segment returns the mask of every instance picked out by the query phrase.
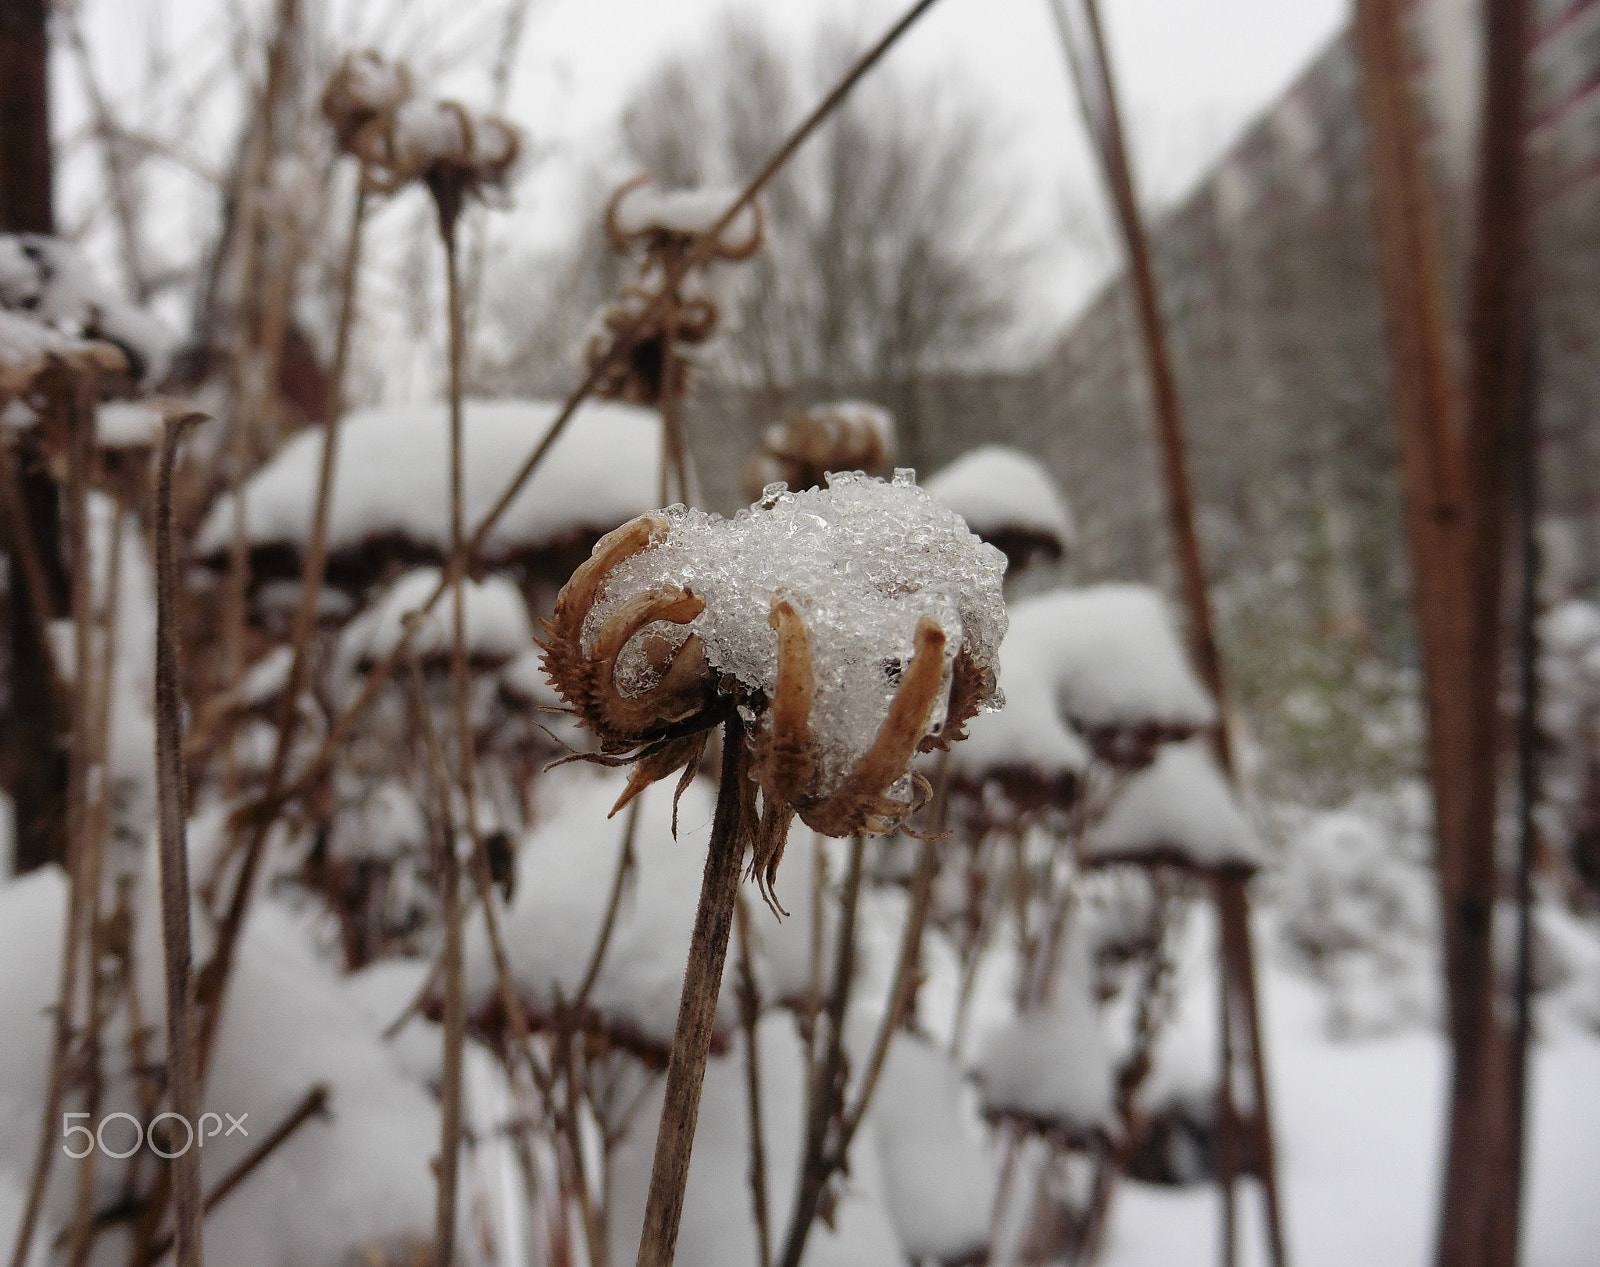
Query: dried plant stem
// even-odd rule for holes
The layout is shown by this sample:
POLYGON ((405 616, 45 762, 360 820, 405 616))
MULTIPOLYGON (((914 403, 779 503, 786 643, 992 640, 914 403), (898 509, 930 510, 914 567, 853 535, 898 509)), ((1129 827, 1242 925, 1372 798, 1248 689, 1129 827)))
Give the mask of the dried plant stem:
POLYGON ((461 1129, 461 1078, 465 1022, 462 973, 462 913, 459 886, 459 866, 454 835, 447 824, 441 833, 439 856, 441 901, 445 931, 445 944, 441 962, 441 976, 444 987, 443 1048, 441 1098, 440 1152, 436 1162, 438 1190, 435 1224, 434 1267, 451 1267, 454 1261, 455 1218, 461 1129))
POLYGON ((809 898, 811 905, 809 972, 804 1012, 800 1015, 800 1026, 803 1043, 804 1085, 808 1096, 815 1077, 817 1022, 822 1007, 825 954, 825 922, 828 858, 821 835, 814 832, 809 898))
MULTIPOLYGON (((204 1199, 203 1213, 208 1214, 223 1201, 302 1126, 313 1117, 323 1115, 331 1098, 331 1088, 325 1084, 317 1084, 308 1091, 295 1108, 239 1161, 204 1199)), ((173 1249, 173 1240, 169 1235, 156 1243, 151 1254, 151 1262, 157 1262, 173 1249)))
MULTIPOLYGON (((513 1048, 523 1056, 530 1078, 543 1099, 545 1110, 553 1114, 553 1074, 538 1063, 530 1041, 530 1027, 517 990, 499 924, 487 855, 480 840, 475 840, 472 873, 484 915, 486 932, 496 970, 500 1000, 507 1018, 513 1048)), ((448 811, 451 783, 442 745, 428 708, 426 685, 415 652, 409 656, 413 686, 415 730, 422 739, 436 794, 448 811)), ((403 1013, 385 1031, 384 1038, 392 1038, 421 1006, 439 980, 442 960, 436 960, 426 982, 403 1013)))
POLYGON ((591 1263, 604 1264, 608 1262, 605 1229, 589 1186, 580 1110, 583 1094, 579 1062, 576 1051, 579 1035, 563 1024, 557 1035, 557 1049, 564 1086, 557 1118, 566 1139, 573 1174, 570 1184, 576 1196, 591 1263))
POLYGON ((938 849, 934 841, 919 842, 920 853, 913 879, 910 905, 899 948, 889 1007, 882 1019, 857 1090, 855 1101, 845 1115, 838 1152, 843 1157, 869 1108, 894 1036, 906 1023, 918 982, 920 952, 938 869, 938 849))
MULTIPOLYGON (((977 921, 961 950, 962 963, 949 1051, 953 1057, 959 1057, 965 1041, 971 1001, 975 988, 978 969, 1003 906, 1003 894, 984 886, 978 897, 980 904, 977 921)), ((998 846, 987 840, 979 846, 979 854, 998 852, 998 846)), ((979 865, 977 860, 972 865, 972 871, 980 875, 987 874, 992 868, 979 865)))
POLYGON ((291 630, 292 656, 289 677, 276 712, 277 738, 266 781, 266 790, 255 812, 236 823, 250 832, 240 868, 218 931, 216 948, 201 974, 201 1071, 207 1070, 223 1008, 236 945, 253 891, 254 881, 275 817, 300 714, 298 705, 309 673, 308 657, 326 565, 328 528, 343 408, 343 389, 355 312, 366 203, 366 189, 358 182, 343 270, 341 304, 331 380, 329 415, 326 419, 311 529, 301 580, 301 588, 291 630))
MULTIPOLYGON (((459 863, 454 835, 448 838, 443 877, 446 948, 441 971, 445 993, 442 1086, 441 1154, 438 1162, 439 1198, 435 1228, 435 1267, 452 1267, 455 1249, 456 1192, 458 1186, 462 1060, 465 1020, 459 863)), ((462 392, 463 322, 456 231, 460 207, 459 192, 435 190, 446 269, 449 342, 449 433, 451 553, 460 552, 464 536, 463 472, 464 421, 462 392)), ((471 716, 471 685, 467 651, 465 579, 459 570, 451 580, 452 630, 450 665, 460 787, 473 843, 477 843, 476 816, 475 744, 471 716)))
POLYGON ((415 699, 414 714, 417 730, 422 735, 437 800, 435 819, 437 879, 445 933, 444 943, 434 974, 443 987, 440 1149, 434 1164, 437 1189, 433 1267, 450 1267, 453 1263, 456 1197, 461 1129, 461 1075, 465 1025, 461 908, 454 791, 432 721, 421 666, 414 651, 409 657, 415 699))
POLYGON ((810 1228, 814 1222, 827 1184, 843 1160, 844 1153, 835 1147, 835 1122, 843 1107, 847 1076, 844 1048, 844 1022, 854 977, 856 940, 855 934, 856 914, 862 878, 864 842, 860 835, 852 837, 848 867, 840 898, 840 921, 836 936, 833 982, 826 1011, 829 1030, 828 1044, 809 1091, 806 1145, 799 1173, 797 1192, 779 1261, 780 1267, 799 1267, 810 1228))
POLYGON ((736 900, 736 916, 739 944, 738 969, 738 996, 745 1041, 745 1058, 750 1157, 749 1178, 752 1195, 752 1208, 758 1236, 759 1267, 770 1267, 772 1254, 766 1168, 766 1151, 762 1115, 760 1051, 757 1032, 761 999, 754 972, 749 910, 741 893, 736 900))
MULTIPOLYGON (((569 394, 549 428, 465 543, 446 559, 440 583, 418 610, 431 611, 469 567, 494 528, 509 509, 604 374, 630 354, 641 333, 657 319, 684 274, 708 261, 722 236, 865 75, 936 1, 917 0, 877 43, 865 52, 806 118, 789 135, 683 261, 681 267, 666 278, 663 288, 591 366, 583 381, 569 394)), ((404 654, 403 646, 396 646, 370 669, 361 690, 330 727, 317 754, 289 787, 267 792, 240 811, 240 817, 269 820, 282 803, 295 798, 319 780, 358 721, 399 666, 404 654)))
POLYGON ((741 782, 748 776, 741 721, 731 717, 724 725, 721 780, 667 1078, 665 1099, 657 1138, 637 1267, 672 1267, 706 1063, 709 1054, 726 951, 730 935, 747 832, 741 808, 741 782))
MULTIPOLYGON (((123 546, 122 507, 114 502, 111 520, 105 601, 100 616, 101 644, 88 744, 90 765, 100 772, 85 813, 85 887, 90 903, 87 931, 87 1021, 83 1044, 87 1089, 85 1107, 90 1114, 90 1128, 98 1128, 101 1090, 101 1035, 105 1010, 101 986, 99 897, 110 814, 110 783, 107 755, 116 683, 117 631, 123 546)), ((80 1161, 76 1207, 72 1228, 72 1253, 68 1267, 84 1267, 95 1239, 94 1199, 98 1149, 90 1149, 80 1161)))
POLYGON ((620 910, 622 900, 628 884, 636 868, 635 843, 638 823, 643 797, 636 797, 630 804, 617 864, 607 908, 590 960, 573 1001, 573 1007, 580 1008, 585 1004, 600 974, 620 910))
MULTIPOLYGON (((187 809, 187 792, 182 761, 182 708, 179 685, 176 561, 174 557, 172 487, 177 448, 184 432, 205 416, 193 413, 168 417, 161 451, 157 496, 157 624, 155 690, 162 925, 167 988, 168 1088, 173 1111, 193 1130, 198 1129, 200 1110, 200 1066, 193 1020, 191 977, 190 892, 184 826, 187 809)), ((179 1267, 200 1267, 202 1256, 198 1149, 188 1148, 169 1163, 175 1210, 176 1256, 179 1267)))

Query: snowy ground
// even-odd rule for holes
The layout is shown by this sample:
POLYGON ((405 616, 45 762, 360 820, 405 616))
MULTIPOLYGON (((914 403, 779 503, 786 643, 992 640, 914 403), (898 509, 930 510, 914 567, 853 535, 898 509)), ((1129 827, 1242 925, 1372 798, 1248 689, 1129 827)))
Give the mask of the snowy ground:
MULTIPOLYGON (((1415 1032, 1387 1038, 1331 1043, 1321 1028, 1325 1001, 1307 981, 1271 968, 1263 980, 1291 1261, 1295 1267, 1418 1267, 1430 1257, 1447 1071, 1445 1046, 1438 1036, 1415 1032)), ((1524 1267, 1591 1267, 1600 1262, 1600 1039, 1564 1031, 1539 1045, 1533 1071, 1530 1193, 1524 1267)), ((1172 1190, 1130 1183, 1117 1196, 1106 1267, 1149 1267, 1216 1262, 1220 1232, 1215 1188, 1172 1190)), ((1244 1264, 1265 1263, 1253 1192, 1241 1204, 1247 1240, 1244 1264)))

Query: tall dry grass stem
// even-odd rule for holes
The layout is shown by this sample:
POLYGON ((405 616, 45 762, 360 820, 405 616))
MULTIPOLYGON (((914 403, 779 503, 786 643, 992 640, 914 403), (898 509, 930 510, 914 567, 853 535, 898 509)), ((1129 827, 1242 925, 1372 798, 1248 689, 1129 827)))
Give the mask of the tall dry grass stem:
MULTIPOLYGON (((182 753, 182 702, 180 692, 176 563, 173 536, 172 484, 178 446, 185 432, 206 417, 197 413, 168 415, 161 448, 156 511, 157 622, 155 684, 161 902, 167 1000, 168 1092, 172 1108, 191 1133, 200 1129, 201 1077, 191 978, 190 888, 184 826, 187 814, 187 790, 182 753)), ((202 1262, 199 1150, 185 1147, 169 1164, 175 1216, 177 1267, 199 1267, 202 1262)))

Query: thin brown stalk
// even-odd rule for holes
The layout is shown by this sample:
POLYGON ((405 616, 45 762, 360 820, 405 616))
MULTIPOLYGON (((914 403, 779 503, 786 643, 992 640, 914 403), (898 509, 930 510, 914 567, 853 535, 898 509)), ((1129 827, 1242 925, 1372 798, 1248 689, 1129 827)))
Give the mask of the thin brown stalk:
MULTIPOLYGON (((510 1032, 510 1051, 518 1053, 547 1114, 563 1131, 565 1121, 557 1103, 554 1072, 544 1069, 536 1057, 530 1038, 530 1031, 501 934, 486 850, 474 824, 471 873, 485 921, 485 927, 496 971, 498 992, 510 1032)), ((427 690, 420 662, 413 649, 408 656, 412 688, 414 733, 421 737, 426 763, 439 805, 443 832, 452 840, 457 836, 452 801, 452 783, 443 748, 429 708, 427 690)), ((405 1010, 385 1031, 385 1037, 392 1037, 420 1007, 442 977, 446 953, 440 953, 424 985, 405 1010)), ((567 1148, 556 1147, 557 1164, 564 1170, 564 1189, 585 1183, 580 1156, 575 1158, 569 1140, 567 1148)), ((597 1224, 592 1218, 585 1218, 585 1233, 592 1238, 597 1224)), ((591 1238, 591 1261, 600 1261, 592 1257, 596 1242, 591 1238)))
MULTIPOLYGON (((575 1192, 591 1263, 606 1265, 609 1259, 604 1226, 589 1186, 580 1108, 583 1097, 582 1082, 576 1049, 581 1037, 563 1023, 557 1036, 563 1090, 558 1117, 570 1156, 573 1175, 570 1185, 575 1192)), ((563 1008, 557 1011, 569 1016, 563 1008)))
MULTIPOLYGON (((250 571, 246 481, 251 463, 254 434, 265 412, 265 401, 273 389, 269 359, 265 354, 260 306, 269 233, 264 203, 271 165, 277 150, 279 105, 288 85, 292 38, 298 19, 298 0, 278 0, 273 36, 266 48, 266 71, 260 94, 252 103, 253 113, 234 192, 236 203, 235 225, 243 256, 239 290, 241 309, 234 327, 232 403, 229 425, 231 444, 228 478, 233 520, 226 588, 223 599, 223 666, 225 689, 236 687, 244 671, 247 604, 250 571)), ((224 791, 231 792, 236 770, 231 746, 225 758, 224 791)))
MULTIPOLYGON (((176 563, 173 538, 172 485, 178 445, 185 431, 205 417, 199 413, 168 416, 161 453, 157 495, 157 626, 155 689, 162 925, 167 988, 168 1086, 172 1109, 192 1131, 198 1128, 200 1113, 200 1065, 193 1019, 194 1001, 191 989, 190 889, 184 828, 187 811, 187 791, 182 760, 182 703, 180 693, 176 563)), ((202 1256, 198 1149, 185 1149, 168 1164, 174 1199, 178 1267, 200 1267, 202 1256)))
MULTIPOLYGON (((853 65, 821 102, 790 134, 734 200, 726 212, 667 279, 664 286, 591 367, 584 379, 567 397, 549 428, 465 543, 446 559, 440 583, 418 610, 431 611, 476 558, 493 529, 509 509, 603 375, 629 355, 642 331, 659 316, 673 289, 685 273, 709 261, 723 235, 863 77, 936 1, 917 0, 893 27, 853 65)), ((281 804, 300 795, 320 779, 358 721, 402 662, 404 648, 397 645, 370 669, 358 695, 334 721, 316 755, 291 785, 275 793, 267 792, 240 811, 240 817, 269 819, 281 804)))
POLYGON ((636 869, 635 842, 639 816, 643 798, 635 797, 630 806, 607 908, 591 957, 573 1001, 573 1007, 582 1009, 600 974, 628 884, 636 869))
MULTIPOLYGON (((552 1103, 553 1075, 536 1060, 530 1041, 530 1027, 517 989, 499 925, 489 865, 481 841, 475 841, 472 873, 485 920, 485 926, 495 968, 501 1003, 507 1018, 512 1044, 524 1056, 530 1076, 548 1106, 552 1103)), ((436 795, 448 806, 451 783, 442 745, 429 710, 425 681, 414 651, 409 657, 413 687, 415 731, 422 739, 436 795)), ((408 1007, 385 1031, 385 1038, 393 1037, 423 1004, 437 982, 442 968, 437 959, 426 982, 408 1007)))
POLYGON ((899 948, 889 1006, 882 1019, 857 1090, 856 1099, 845 1115, 838 1150, 841 1156, 845 1155, 870 1106, 894 1036, 906 1023, 918 981, 920 952, 939 864, 937 843, 930 841, 919 842, 920 854, 913 878, 909 911, 899 948))
POLYGON ((1224 676, 1216 641, 1185 450, 1182 413, 1148 240, 1122 126, 1117 88, 1100 21, 1098 0, 1079 0, 1089 47, 1079 48, 1077 31, 1066 13, 1067 0, 1051 0, 1069 66, 1122 235, 1150 381, 1170 527, 1188 619, 1191 653, 1201 677, 1216 702, 1219 714, 1213 742, 1219 764, 1231 777, 1234 765, 1228 733, 1224 676))
MULTIPOLYGON (((331 1088, 325 1084, 317 1084, 308 1091, 295 1108, 240 1160, 205 1198, 202 1213, 208 1214, 223 1201, 281 1146, 285 1143, 311 1118, 324 1115, 331 1097, 331 1088)), ((173 1248, 173 1237, 165 1236, 154 1246, 151 1259, 152 1263, 164 1258, 173 1248)))
MULTIPOLYGON (((962 967, 958 988, 950 1048, 951 1056, 959 1056, 965 1041, 972 997, 975 989, 977 973, 1003 906, 1003 894, 991 886, 987 886, 980 892, 977 922, 962 949, 962 967)), ((989 872, 992 868, 982 865, 981 854, 998 852, 998 847, 986 841, 980 845, 980 857, 973 865, 973 869, 981 874, 989 872)))
POLYGON ((731 717, 724 725, 722 772, 699 904, 690 947, 657 1139, 637 1267, 672 1267, 706 1063, 713 1034, 723 968, 730 934, 747 832, 742 810, 741 783, 749 774, 741 721, 731 717))
MULTIPOLYGON (((92 385, 74 382, 70 396, 65 538, 71 563, 70 612, 74 634, 70 724, 67 835, 71 855, 77 926, 72 932, 72 954, 82 957, 86 1016, 83 1032, 77 1036, 77 1062, 92 1114, 98 1095, 98 1069, 93 1017, 98 1004, 96 957, 93 948, 99 913, 99 857, 90 836, 90 772, 94 754, 93 725, 95 684, 91 664, 95 620, 92 595, 92 553, 87 514, 89 468, 95 449, 95 410, 97 394, 92 385)), ((84 1193, 84 1171, 80 1169, 80 1206, 92 1206, 92 1190, 84 1193)))
POLYGON ((298 704, 309 674, 308 656, 327 562, 327 538, 343 408, 343 390, 354 318, 366 206, 365 187, 358 181, 342 277, 342 295, 331 380, 329 415, 324 422, 316 498, 291 635, 291 671, 276 712, 277 737, 259 813, 237 823, 249 831, 242 862, 218 931, 216 948, 201 974, 202 1028, 202 1071, 208 1066, 223 1008, 236 945, 254 888, 254 881, 278 804, 277 793, 283 784, 300 714, 298 704))
POLYGON ((804 1083, 808 1096, 815 1074, 817 1022, 822 1006, 825 951, 825 918, 828 859, 821 835, 813 833, 812 866, 810 880, 811 921, 808 987, 800 1022, 803 1049, 804 1083))
POLYGON ((760 1012, 760 993, 754 974, 749 910, 741 893, 736 900, 736 919, 739 942, 738 971, 738 997, 745 1042, 745 1059, 750 1161, 748 1176, 752 1195, 752 1208, 758 1236, 758 1267, 770 1267, 772 1256, 770 1220, 768 1205, 765 1134, 763 1126, 760 1051, 757 1032, 760 1012))
MULTIPOLYGON (((90 1114, 90 1128, 98 1128, 101 1090, 101 1038, 105 1008, 101 986, 99 898, 110 813, 110 787, 108 748, 114 698, 123 535, 121 504, 113 503, 105 600, 98 623, 101 631, 100 657, 95 678, 94 714, 89 741, 89 761, 100 773, 86 815, 85 887, 92 903, 87 930, 87 1022, 84 1043, 87 1090, 85 1108, 90 1114)), ((77 1202, 73 1225, 73 1248, 68 1267, 84 1267, 95 1240, 94 1199, 98 1149, 90 1149, 79 1163, 77 1202)))
MULTIPOLYGON (((442 972, 445 990, 445 1056, 443 1072, 444 1130, 450 1146, 441 1153, 439 1167, 439 1206, 436 1216, 435 1257, 437 1267, 450 1267, 455 1254, 455 1197, 458 1179, 461 1058, 465 1023, 458 857, 453 836, 446 861, 446 951, 442 972)), ((439 227, 444 249, 448 307, 450 512, 452 554, 461 551, 464 535, 463 313, 457 250, 457 226, 462 199, 458 188, 435 187, 439 227)), ((452 633, 450 664, 460 786, 473 840, 477 842, 476 815, 475 742, 471 718, 471 685, 467 649, 465 578, 458 570, 451 581, 452 633)))
POLYGON ((435 1163, 438 1191, 435 1222, 434 1267, 453 1267, 455 1222, 461 1129, 461 1079, 465 1023, 462 947, 462 907, 459 888, 460 871, 453 819, 448 809, 448 787, 440 824, 440 840, 437 854, 440 896, 445 935, 440 974, 444 990, 443 1033, 443 1055, 441 1077, 440 1151, 435 1163))
MULTIPOLYGON (((504 116, 509 98, 513 72, 526 28, 526 22, 531 0, 508 0, 494 64, 490 76, 490 89, 487 114, 504 116)), ((475 330, 483 293, 483 275, 488 252, 486 208, 479 206, 473 219, 473 239, 467 268, 465 314, 465 328, 470 339, 475 330)))
POLYGON ((828 1044, 808 1096, 809 1108, 805 1149, 798 1179, 796 1196, 779 1261, 780 1267, 799 1267, 807 1239, 829 1182, 843 1163, 845 1154, 834 1146, 836 1121, 843 1110, 847 1076, 844 1047, 844 1024, 854 977, 856 941, 856 914, 862 878, 864 845, 861 835, 852 838, 848 867, 840 899, 840 922, 836 938, 833 982, 826 1013, 829 1029, 828 1044))

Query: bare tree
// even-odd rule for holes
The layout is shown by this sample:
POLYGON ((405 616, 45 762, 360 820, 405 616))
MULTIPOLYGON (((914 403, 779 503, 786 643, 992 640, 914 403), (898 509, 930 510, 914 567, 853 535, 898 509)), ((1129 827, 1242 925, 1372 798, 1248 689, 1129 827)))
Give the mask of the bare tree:
MULTIPOLYGON (((711 379, 780 396, 796 389, 866 391, 894 408, 907 383, 928 372, 989 366, 1006 358, 1023 309, 1024 268, 1034 252, 1018 222, 1025 174, 1007 163, 992 105, 947 76, 918 81, 890 67, 860 88, 767 192, 768 246, 742 270, 711 379)), ((804 106, 855 55, 856 41, 846 28, 825 25, 797 47, 748 15, 730 15, 703 44, 668 59, 641 85, 623 112, 620 127, 626 166, 650 172, 666 188, 738 183, 751 174, 804 106)), ((503 349, 498 367, 487 366, 482 382, 499 390, 540 390, 549 384, 552 352, 572 345, 590 310, 606 296, 607 265, 591 262, 574 265, 530 303, 526 291, 490 304, 503 349)), ((587 242, 590 253, 605 249, 596 233, 587 242)))

